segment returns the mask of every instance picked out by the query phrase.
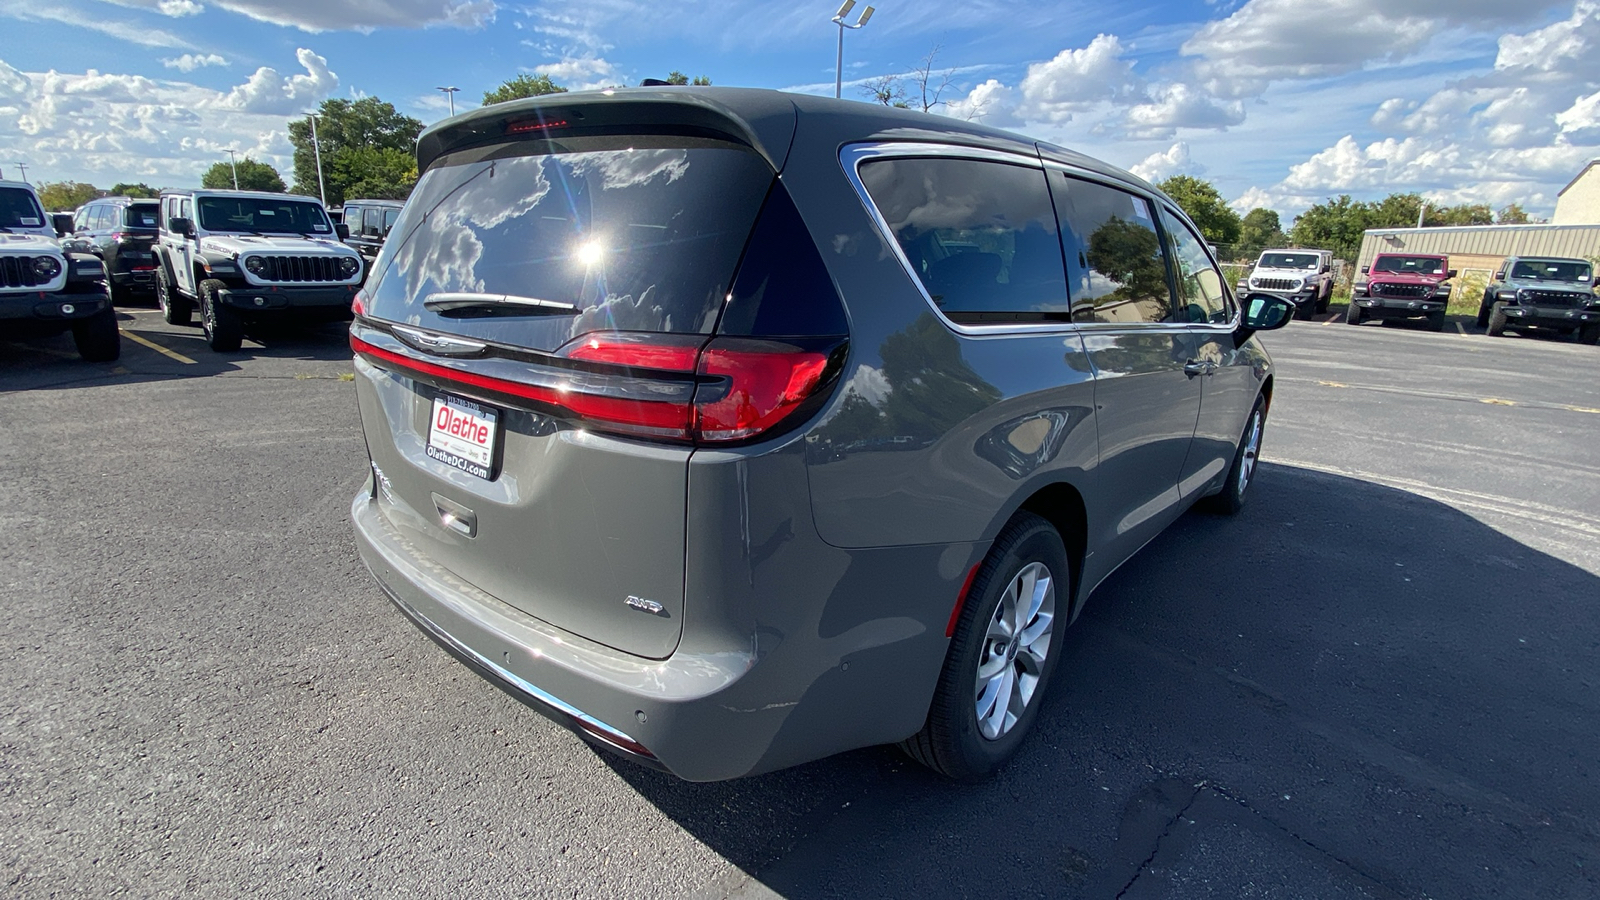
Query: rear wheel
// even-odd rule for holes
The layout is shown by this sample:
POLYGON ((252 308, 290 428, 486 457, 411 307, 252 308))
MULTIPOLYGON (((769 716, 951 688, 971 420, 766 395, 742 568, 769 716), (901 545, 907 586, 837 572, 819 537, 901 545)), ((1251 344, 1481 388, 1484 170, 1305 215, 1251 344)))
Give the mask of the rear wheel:
POLYGON ((241 347, 243 336, 243 323, 237 312, 220 301, 220 290, 226 286, 221 280, 208 279, 200 282, 199 288, 202 317, 202 327, 208 346, 215 352, 234 352, 241 347))
POLYGON ((118 284, 115 280, 108 281, 109 298, 113 306, 129 305, 132 301, 132 293, 130 287, 118 284))
POLYGON ((1507 317, 1504 310, 1504 304, 1500 302, 1495 302, 1489 314, 1486 323, 1486 333, 1491 336, 1498 336, 1502 335, 1507 324, 1507 317))
POLYGON ((108 308, 99 313, 73 323, 71 330, 76 348, 84 361, 99 362, 116 360, 120 355, 120 336, 114 309, 108 308))
POLYGON ((1034 722, 1060 655, 1061 634, 1069 612, 1071 573, 1062 539, 1048 521, 1031 513, 1019 512, 1003 529, 970 586, 923 730, 900 745, 914 759, 948 777, 974 781, 991 775, 1014 754, 1034 722))
POLYGON ((1247 421, 1232 464, 1220 493, 1206 500, 1206 504, 1212 511, 1225 515, 1234 515, 1242 509, 1258 463, 1264 433, 1265 399, 1259 396, 1247 421))
POLYGON ((1583 326, 1579 329, 1577 337, 1578 342, 1584 344, 1593 345, 1600 344, 1600 324, 1583 326))
POLYGON ((192 309, 188 301, 177 294, 170 283, 164 271, 158 268, 156 278, 156 294, 157 304, 162 313, 163 320, 169 324, 184 326, 191 324, 192 309))

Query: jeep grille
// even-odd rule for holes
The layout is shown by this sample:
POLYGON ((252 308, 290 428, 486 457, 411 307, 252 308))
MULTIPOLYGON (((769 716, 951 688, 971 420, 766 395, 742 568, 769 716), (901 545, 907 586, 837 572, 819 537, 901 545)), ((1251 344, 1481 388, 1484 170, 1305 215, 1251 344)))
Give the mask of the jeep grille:
POLYGON ((1585 295, 1570 291, 1530 289, 1521 294, 1527 302, 1541 306, 1578 307, 1585 305, 1587 299, 1585 295))
POLYGON ((1431 296, 1434 290, 1433 286, 1427 285, 1383 283, 1374 283, 1369 290, 1369 295, 1396 298, 1423 298, 1431 296))
POLYGON ((1254 287, 1265 290, 1294 290, 1297 286, 1293 280, 1281 278, 1262 278, 1251 281, 1254 287))
POLYGON ((334 256, 308 256, 271 255, 260 257, 266 262, 266 268, 256 276, 264 281, 277 282, 333 282, 347 280, 339 271, 339 258, 334 256))
POLYGON ((39 279, 35 270, 35 257, 27 256, 0 256, 0 288, 23 288, 32 287, 48 282, 39 279))

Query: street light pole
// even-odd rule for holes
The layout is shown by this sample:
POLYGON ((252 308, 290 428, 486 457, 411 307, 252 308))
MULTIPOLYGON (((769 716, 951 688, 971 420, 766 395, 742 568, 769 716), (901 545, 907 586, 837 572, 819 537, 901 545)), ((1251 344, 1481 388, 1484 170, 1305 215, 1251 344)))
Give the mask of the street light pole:
POLYGON ((842 98, 842 63, 844 34, 846 29, 856 30, 865 26, 874 14, 874 7, 868 5, 855 24, 847 24, 845 18, 855 5, 857 0, 845 0, 835 15, 830 21, 839 26, 838 46, 836 60, 836 88, 835 95, 836 99, 842 98))
POLYGON ((453 93, 460 91, 459 87, 449 86, 447 87, 437 87, 436 90, 445 93, 449 101, 450 116, 454 117, 455 113, 453 93))
POLYGON ((230 165, 232 169, 233 188, 237 191, 239 188, 236 163, 236 151, 232 149, 225 150, 230 154, 230 165))
POLYGON ((322 166, 320 158, 320 145, 318 140, 316 122, 317 118, 316 114, 308 114, 310 121, 314 153, 319 189, 319 197, 325 208, 326 202, 325 189, 322 166))
POLYGON ((26 176, 26 165, 20 162, 14 162, 13 164, 21 171, 21 179, 24 183, 28 183, 26 176))

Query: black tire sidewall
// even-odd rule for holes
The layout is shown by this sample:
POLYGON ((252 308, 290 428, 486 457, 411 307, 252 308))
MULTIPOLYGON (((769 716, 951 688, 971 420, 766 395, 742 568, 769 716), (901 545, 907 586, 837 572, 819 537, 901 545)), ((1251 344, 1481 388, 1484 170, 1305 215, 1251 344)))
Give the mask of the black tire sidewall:
POLYGON ((984 778, 1002 766, 1025 740, 1045 702, 1063 651, 1064 634, 1071 610, 1072 578, 1066 551, 1056 530, 1041 518, 1027 514, 1016 531, 1008 529, 975 578, 953 638, 939 697, 935 700, 946 723, 946 773, 954 777, 969 780, 984 778), (1050 646, 1037 690, 1020 719, 1009 731, 994 740, 984 738, 977 727, 975 703, 976 673, 989 623, 1007 586, 1026 565, 1040 561, 1050 572, 1056 588, 1056 609, 1050 646))
POLYGON ((90 317, 73 323, 71 330, 76 348, 81 358, 91 362, 108 362, 120 357, 120 338, 114 309, 108 308, 90 317))

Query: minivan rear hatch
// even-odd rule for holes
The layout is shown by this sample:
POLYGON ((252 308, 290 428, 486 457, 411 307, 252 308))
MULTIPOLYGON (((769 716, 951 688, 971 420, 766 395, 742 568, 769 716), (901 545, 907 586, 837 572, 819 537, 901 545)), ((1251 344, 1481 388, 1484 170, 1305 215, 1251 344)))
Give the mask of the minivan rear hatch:
POLYGON ((503 602, 576 635, 639 656, 664 659, 678 644, 684 613, 684 552, 688 459, 694 448, 675 412, 688 407, 696 382, 673 357, 696 354, 711 338, 748 237, 776 175, 768 161, 745 145, 705 133, 594 134, 517 133, 512 122, 503 138, 450 151, 431 161, 373 266, 352 331, 360 408, 381 510, 415 552, 503 602))

